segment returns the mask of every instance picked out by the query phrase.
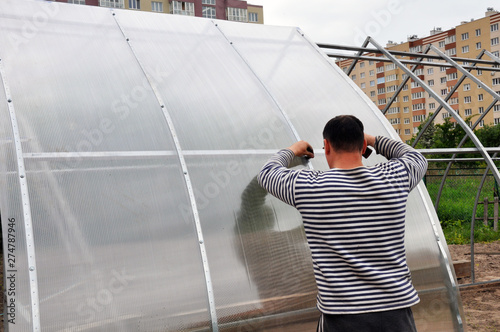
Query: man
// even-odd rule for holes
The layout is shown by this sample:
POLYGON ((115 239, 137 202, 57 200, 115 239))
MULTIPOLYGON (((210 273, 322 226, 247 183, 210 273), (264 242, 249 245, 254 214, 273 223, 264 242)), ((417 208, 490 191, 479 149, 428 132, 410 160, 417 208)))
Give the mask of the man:
POLYGON ((330 171, 303 170, 292 170, 287 168, 295 156, 314 158, 313 150, 307 142, 300 141, 274 155, 263 167, 258 177, 259 183, 274 196, 298 209, 302 216, 307 239, 312 254, 315 277, 318 290, 317 305, 322 315, 318 323, 318 331, 378 331, 389 332, 416 331, 415 325, 410 307, 420 301, 411 281, 410 272, 407 265, 404 244, 406 202, 409 193, 423 177, 427 168, 427 161, 421 154, 406 144, 384 137, 365 134, 362 122, 354 116, 342 115, 329 120, 323 131, 325 155, 330 171), (376 152, 386 157, 389 161, 365 168, 362 163, 362 155, 368 146, 374 147, 376 152))

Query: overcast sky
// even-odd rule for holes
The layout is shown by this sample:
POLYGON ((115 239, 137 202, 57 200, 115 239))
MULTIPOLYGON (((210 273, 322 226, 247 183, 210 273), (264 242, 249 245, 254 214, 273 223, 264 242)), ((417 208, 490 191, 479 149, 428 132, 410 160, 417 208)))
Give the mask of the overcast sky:
POLYGON ((492 7, 496 10, 500 10, 500 3, 496 0, 246 0, 251 4, 264 6, 264 24, 269 25, 292 26, 301 28, 305 34, 315 42, 355 46, 359 46, 368 34, 385 47, 388 39, 398 43, 407 40, 408 35, 428 36, 434 27, 441 27, 444 31, 454 27, 467 20, 483 18, 487 8, 492 7))

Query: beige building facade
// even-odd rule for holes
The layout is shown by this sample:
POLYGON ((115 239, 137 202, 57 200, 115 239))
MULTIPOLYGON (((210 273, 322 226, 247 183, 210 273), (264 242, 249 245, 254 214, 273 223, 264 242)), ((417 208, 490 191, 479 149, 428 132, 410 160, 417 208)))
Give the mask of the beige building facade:
MULTIPOLYGON (((386 49, 390 51, 423 52, 427 46, 431 44, 447 55, 453 57, 476 58, 483 49, 489 51, 498 57, 500 50, 499 37, 500 13, 489 7, 483 18, 464 22, 452 29, 443 31, 439 28, 432 30, 429 36, 422 38, 414 36, 409 37, 407 42, 399 44, 388 42, 386 49)), ((430 114, 437 111, 439 103, 428 94, 421 86, 409 80, 387 111, 386 116, 403 141, 409 141, 418 131, 418 127, 430 114)), ((380 109, 384 110, 387 104, 406 77, 404 72, 391 63, 366 60, 360 60, 350 74, 352 79, 380 109)), ((493 101, 493 97, 487 92, 467 77, 451 96, 448 102, 460 115, 464 119, 470 118, 470 124, 474 123, 479 116, 485 112, 493 101)), ((416 68, 415 74, 444 99, 450 92, 462 75, 456 68, 449 68, 423 65, 416 68)), ((493 89, 496 93, 500 95, 500 72, 475 70, 472 74, 493 89)), ((500 124, 500 105, 495 105, 477 127, 500 124)), ((443 123, 446 118, 451 116, 447 111, 441 110, 434 123, 443 123)), ((341 60, 336 62, 346 73, 353 60, 341 60)), ((487 56, 482 56, 483 60, 492 60, 487 56)), ((431 50, 428 54, 437 54, 431 50)))

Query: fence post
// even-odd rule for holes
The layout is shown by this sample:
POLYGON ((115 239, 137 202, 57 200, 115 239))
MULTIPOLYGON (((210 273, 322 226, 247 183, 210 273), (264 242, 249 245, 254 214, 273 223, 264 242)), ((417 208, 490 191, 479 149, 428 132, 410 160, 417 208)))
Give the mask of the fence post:
POLYGON ((488 224, 488 202, 489 204, 488 198, 485 198, 484 201, 484 205, 483 222, 486 227, 488 224))
POLYGON ((499 197, 495 197, 494 200, 494 231, 498 231, 498 220, 499 214, 498 216, 499 208, 499 197))

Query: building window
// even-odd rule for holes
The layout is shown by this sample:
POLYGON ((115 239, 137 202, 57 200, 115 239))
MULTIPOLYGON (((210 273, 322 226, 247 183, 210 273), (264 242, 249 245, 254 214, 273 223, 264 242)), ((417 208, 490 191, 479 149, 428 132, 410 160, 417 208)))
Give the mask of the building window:
POLYGON ((472 109, 465 109, 464 114, 466 115, 464 116, 468 116, 472 115, 472 109))
POLYGON ((132 9, 140 9, 140 0, 129 0, 129 8, 132 9))
POLYGON ((479 127, 484 127, 484 120, 481 120, 479 124, 479 127))
POLYGON ((479 94, 478 97, 478 101, 483 101, 484 97, 483 99, 483 94, 479 94))
POLYGON ((379 88, 377 91, 378 94, 384 94, 385 92, 385 87, 381 87, 383 88, 379 88))
POLYGON ((390 114, 395 114, 400 113, 400 108, 398 107, 391 107, 393 108, 389 108, 387 113, 390 114))
POLYGON ((494 24, 490 26, 491 28, 491 32, 497 31, 499 30, 499 26, 497 22, 496 24, 494 24))
POLYGON ((447 81, 449 81, 456 80, 458 77, 458 73, 456 72, 452 73, 451 73, 447 75, 445 83, 447 81))
POLYGON ((366 83, 361 83, 361 88, 364 89, 366 88, 366 83))
POLYGON ((476 37, 481 36, 481 29, 476 29, 475 32, 476 37))
POLYGON ((393 70, 396 68, 396 65, 393 63, 386 65, 385 71, 386 69, 386 71, 393 70))
POLYGON ((466 40, 469 39, 469 34, 467 31, 466 33, 462 33, 461 36, 462 40, 466 40))
POLYGON ((494 124, 497 125, 500 123, 500 118, 495 118, 494 120, 494 124))
POLYGON ((352 75, 352 80, 355 81, 356 79, 356 75, 352 75))
POLYGON ((400 118, 391 118, 393 119, 389 119, 389 120, 392 125, 399 124, 400 124, 400 118))
POLYGON ((477 76, 482 75, 482 70, 477 70, 477 75, 479 75, 477 76))
POLYGON ((404 124, 410 124, 410 118, 404 118, 404 124))
POLYGON ((443 96, 447 94, 447 89, 441 89, 441 95, 443 95, 443 96))
POLYGON ((77 4, 85 5, 85 0, 67 0, 68 3, 77 4))
POLYGON ((258 22, 258 13, 248 13, 248 18, 249 22, 256 23, 258 22))
POLYGON ((360 62, 359 64, 360 68, 364 68, 365 67, 365 63, 364 62, 360 62))
POLYGON ((499 112, 500 110, 500 105, 495 105, 494 108, 494 112, 499 112))
POLYGON ((446 49, 445 54, 449 56, 453 56, 456 55, 456 48, 452 48, 447 50, 446 49))
POLYGON ((377 84, 380 84, 385 83, 385 77, 379 77, 381 78, 377 78, 377 84))
POLYGON ((448 102, 450 105, 454 105, 459 103, 459 99, 456 97, 452 98, 450 98, 448 102))
POLYGON ((403 110, 404 113, 409 113, 409 107, 404 107, 403 110))
POLYGON ((464 84, 463 90, 466 91, 467 91, 471 90, 471 86, 470 83, 466 83, 468 84, 464 84))
POLYGON ((433 69, 435 68, 428 68, 427 73, 428 75, 432 75, 433 73, 433 69))
POLYGON ((374 76, 374 70, 370 70, 369 72, 369 76, 374 76))
POLYGON ((385 98, 380 99, 378 101, 378 105, 385 105, 387 103, 385 98))
POLYGON ((403 91, 407 91, 408 89, 408 84, 405 84, 403 87, 403 91))
POLYGON ((465 97, 464 98, 464 103, 471 103, 471 96, 467 96, 465 97))
POLYGON ((434 86, 434 80, 428 80, 428 85, 430 86, 434 86))
POLYGON ((436 108, 436 104, 434 103, 429 103, 429 109, 435 109, 436 108))
POLYGON ((481 42, 477 42, 476 45, 476 49, 481 49, 481 42))
POLYGON ((417 92, 412 94, 412 99, 417 99, 424 98, 424 93, 422 92, 417 92))
POLYGON ((371 91, 370 94, 371 97, 375 97, 376 96, 375 91, 371 91))
POLYGON ((207 18, 215 19, 216 17, 216 8, 214 7, 206 6, 202 6, 202 17, 207 18))
POLYGON ((463 46, 462 49, 462 53, 468 53, 469 51, 469 46, 467 45, 468 46, 463 46))
POLYGON ((152 9, 152 11, 157 12, 163 12, 163 4, 162 2, 158 2, 154 1, 151 3, 152 9))
POLYGON ((227 10, 228 21, 248 22, 247 13, 247 9, 239 8, 228 7, 227 10))
POLYGON ((441 48, 445 47, 445 41, 440 41, 439 44, 440 49, 441 48))
POLYGON ((484 107, 479 107, 478 109, 478 113, 481 114, 485 113, 484 112, 484 107))
POLYGON ((370 85, 371 87, 375 86, 375 81, 371 80, 373 81, 370 81, 370 85))
POLYGON ((405 129, 405 135, 410 135, 410 129, 405 129))
POLYGON ((363 72, 361 73, 360 74, 360 78, 365 78, 365 73, 363 72))
POLYGON ((124 8, 124 0, 99 0, 99 6, 105 7, 116 8, 124 8))
POLYGON ((193 16, 195 15, 194 10, 194 3, 187 2, 181 1, 172 1, 172 8, 171 13, 173 14, 182 15, 193 16))
POLYGON ((442 114, 442 118, 445 119, 451 117, 451 114, 449 112, 445 112, 442 114))
POLYGON ((451 35, 453 36, 449 36, 445 38, 445 44, 448 44, 456 42, 456 35, 451 35))
POLYGON ((412 105, 412 109, 413 111, 424 110, 425 108, 425 104, 423 103, 418 103, 420 104, 416 104, 412 105))
POLYGON ((216 5, 214 4, 216 4, 216 0, 202 0, 202 4, 216 5))
POLYGON ((382 66, 378 67, 377 67, 376 71, 377 73, 381 73, 384 72, 384 67, 382 66))
POLYGON ((424 115, 426 114, 421 114, 423 115, 417 115, 413 116, 413 122, 419 122, 424 121, 426 116, 424 115))
POLYGON ((446 67, 440 67, 440 72, 446 72, 446 67))
POLYGON ((498 37, 491 39, 491 46, 494 46, 499 44, 499 37, 498 37))
POLYGON ((493 78, 492 80, 492 84, 495 85, 499 85, 500 83, 500 78, 493 78))
POLYGON ((403 102, 409 102, 409 96, 403 96, 403 102))
POLYGON ((443 84, 447 82, 447 78, 445 77, 441 77, 440 80, 441 83, 443 84))

